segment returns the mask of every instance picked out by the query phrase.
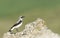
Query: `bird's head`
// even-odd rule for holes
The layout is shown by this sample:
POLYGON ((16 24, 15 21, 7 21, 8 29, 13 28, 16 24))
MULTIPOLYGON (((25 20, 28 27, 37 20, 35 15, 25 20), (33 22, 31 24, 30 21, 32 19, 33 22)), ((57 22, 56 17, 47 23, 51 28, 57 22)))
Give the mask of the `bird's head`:
POLYGON ((19 19, 23 20, 25 16, 19 16, 19 19))
POLYGON ((23 21, 23 20, 25 16, 19 16, 19 20, 16 22, 19 23, 19 21, 23 21))
POLYGON ((26 16, 20 16, 20 18, 24 18, 26 16))

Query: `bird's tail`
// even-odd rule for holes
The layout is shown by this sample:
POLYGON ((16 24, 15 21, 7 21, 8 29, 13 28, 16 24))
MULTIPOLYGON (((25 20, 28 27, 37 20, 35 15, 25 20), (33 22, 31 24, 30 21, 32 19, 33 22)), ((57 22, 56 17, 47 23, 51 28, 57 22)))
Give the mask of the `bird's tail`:
POLYGON ((7 31, 9 32, 13 31, 12 30, 11 31, 12 27, 7 31))
POLYGON ((11 32, 11 28, 10 30, 7 32, 11 32))
POLYGON ((11 34, 13 34, 11 30, 11 28, 8 32, 11 34))

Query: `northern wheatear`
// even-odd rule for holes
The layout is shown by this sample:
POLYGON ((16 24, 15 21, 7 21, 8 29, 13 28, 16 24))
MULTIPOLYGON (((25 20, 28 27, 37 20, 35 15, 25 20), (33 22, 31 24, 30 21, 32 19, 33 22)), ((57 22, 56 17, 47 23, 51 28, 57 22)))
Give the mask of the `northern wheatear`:
POLYGON ((11 31, 15 29, 18 31, 18 29, 16 28, 18 28, 22 25, 24 17, 25 16, 20 16, 18 22, 17 20, 17 24, 16 22, 10 29, 9 32, 13 32, 11 31))

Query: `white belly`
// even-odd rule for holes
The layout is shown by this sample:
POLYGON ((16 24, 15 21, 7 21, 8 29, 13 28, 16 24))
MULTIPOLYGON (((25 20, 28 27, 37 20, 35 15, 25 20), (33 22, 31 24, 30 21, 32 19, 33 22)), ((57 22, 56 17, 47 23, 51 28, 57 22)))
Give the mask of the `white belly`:
POLYGON ((16 28, 20 27, 22 24, 22 23, 16 26, 14 27, 16 28))
POLYGON ((16 28, 19 28, 22 24, 23 23, 20 24, 16 26, 11 29, 12 30, 16 28))

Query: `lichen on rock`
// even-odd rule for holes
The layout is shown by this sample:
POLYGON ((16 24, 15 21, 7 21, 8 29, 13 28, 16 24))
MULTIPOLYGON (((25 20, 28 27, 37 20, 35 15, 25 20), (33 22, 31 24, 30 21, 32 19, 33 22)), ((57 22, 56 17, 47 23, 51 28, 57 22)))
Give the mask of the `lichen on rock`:
POLYGON ((45 24, 45 21, 39 18, 33 22, 29 23, 30 24, 25 25, 25 29, 23 31, 19 32, 18 32, 15 34, 10 34, 9 32, 5 33, 4 32, 3 38, 60 38, 60 35, 57 34, 53 32, 49 29, 48 28, 45 24))

